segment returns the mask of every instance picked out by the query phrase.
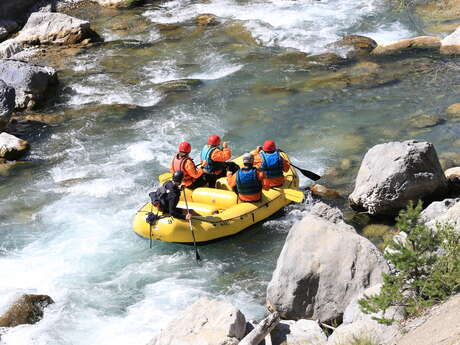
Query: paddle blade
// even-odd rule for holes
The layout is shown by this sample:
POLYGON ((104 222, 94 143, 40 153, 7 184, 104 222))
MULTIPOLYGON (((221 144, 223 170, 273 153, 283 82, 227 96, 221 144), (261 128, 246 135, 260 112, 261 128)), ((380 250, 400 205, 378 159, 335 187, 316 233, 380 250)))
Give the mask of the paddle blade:
POLYGON ((316 181, 320 179, 322 177, 310 171, 303 169, 298 168, 299 171, 306 177, 314 181, 316 181))

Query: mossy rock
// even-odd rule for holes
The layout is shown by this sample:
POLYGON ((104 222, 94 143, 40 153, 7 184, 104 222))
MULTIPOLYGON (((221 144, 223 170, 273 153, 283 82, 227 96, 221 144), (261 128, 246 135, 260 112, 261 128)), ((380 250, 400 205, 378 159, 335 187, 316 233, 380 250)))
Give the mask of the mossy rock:
POLYGON ((371 51, 377 47, 377 42, 369 37, 357 35, 347 35, 340 40, 333 43, 328 46, 332 48, 340 51, 344 53, 347 58, 351 59, 363 56, 369 55, 371 51))
POLYGON ((421 115, 416 115, 412 116, 409 120, 409 125, 411 128, 418 129, 423 129, 427 128, 434 127, 446 121, 443 119, 431 114, 419 114, 421 115))
POLYGON ((298 92, 298 90, 289 87, 272 85, 262 85, 254 87, 253 86, 252 91, 253 91, 260 94, 272 96, 288 96, 294 94, 298 92))
POLYGON ((421 17, 425 22, 439 22, 458 19, 460 18, 460 0, 430 0, 432 1, 421 2, 423 3, 416 7, 416 11, 417 15, 421 17))
POLYGON ((397 231, 396 229, 388 225, 382 224, 370 224, 365 226, 362 230, 362 235, 367 238, 377 246, 381 250, 383 250, 396 233, 397 231))
POLYGON ((447 115, 452 119, 456 120, 460 120, 460 103, 456 103, 449 106, 446 110, 447 115))

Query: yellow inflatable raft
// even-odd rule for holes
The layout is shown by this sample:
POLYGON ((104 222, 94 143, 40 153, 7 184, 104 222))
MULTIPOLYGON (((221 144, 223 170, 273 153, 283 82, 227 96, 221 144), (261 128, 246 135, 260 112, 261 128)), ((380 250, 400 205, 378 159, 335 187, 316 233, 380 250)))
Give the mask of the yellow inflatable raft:
MULTIPOLYGON (((222 178, 217 181, 216 188, 198 188, 194 190, 186 189, 188 207, 201 216, 192 216, 192 226, 195 236, 196 242, 205 242, 236 234, 252 225, 265 219, 292 202, 303 202, 303 193, 298 190, 299 184, 299 179, 293 167, 285 175, 285 182, 283 186, 264 191, 261 201, 252 203, 241 201, 236 193, 227 185, 226 178, 222 178)), ((145 238, 168 242, 185 243, 193 243, 193 238, 188 221, 171 217, 160 212, 149 202, 142 207, 135 215, 133 225, 134 231, 139 235, 145 238), (152 212, 162 217, 151 226, 145 221, 148 212, 152 212)), ((172 176, 168 173, 160 175, 160 182, 163 183, 172 176)), ((186 209, 183 192, 178 207, 186 209)), ((242 156, 233 161, 242 167, 242 156)), ((288 159, 287 155, 283 152, 283 157, 288 159)))

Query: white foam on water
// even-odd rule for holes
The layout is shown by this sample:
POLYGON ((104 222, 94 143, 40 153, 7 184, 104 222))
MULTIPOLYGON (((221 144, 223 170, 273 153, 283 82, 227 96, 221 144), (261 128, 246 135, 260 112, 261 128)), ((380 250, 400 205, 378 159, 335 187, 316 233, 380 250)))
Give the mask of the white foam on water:
MULTIPOLYGON (((242 20, 251 31, 255 39, 265 46, 278 46, 288 48, 294 48, 311 53, 323 52, 326 45, 338 39, 355 24, 367 16, 372 15, 377 15, 386 4, 381 0, 361 0, 351 2, 347 0, 299 1, 276 0, 264 1, 241 2, 230 0, 214 0, 204 3, 191 2, 184 0, 178 0, 165 3, 160 10, 148 11, 144 13, 152 22, 165 23, 183 22, 192 19, 199 14, 206 13, 213 14, 225 20, 233 19, 242 20)), ((391 34, 404 34, 409 31, 401 26, 401 29, 381 27, 380 35, 391 34)))

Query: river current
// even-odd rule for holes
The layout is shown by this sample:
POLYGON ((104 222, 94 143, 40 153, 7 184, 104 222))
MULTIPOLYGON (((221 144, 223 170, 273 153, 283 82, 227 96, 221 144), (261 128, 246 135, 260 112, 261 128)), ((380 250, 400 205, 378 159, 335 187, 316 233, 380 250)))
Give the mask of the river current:
MULTIPOLYGON (((448 123, 415 132, 404 129, 410 116, 427 112, 437 113, 458 99, 459 81, 445 83, 452 73, 444 69, 435 76, 410 76, 398 83, 370 89, 314 90, 293 91, 288 87, 307 77, 311 71, 280 63, 278 57, 297 51, 313 54, 326 53, 328 44, 347 34, 363 34, 383 43, 420 34, 404 13, 392 11, 385 0, 314 0, 292 1, 176 0, 124 11, 94 7, 74 9, 68 13, 89 20, 106 42, 80 52, 63 56, 55 66, 59 71, 60 86, 57 97, 42 112, 63 118, 48 137, 33 144, 28 163, 16 165, 8 176, 0 176, 0 314, 15 297, 22 293, 48 294, 57 302, 47 308, 44 319, 35 325, 23 325, 2 332, 0 343, 11 345, 127 345, 143 345, 180 312, 201 296, 219 297, 232 302, 251 320, 263 317, 265 291, 290 226, 306 212, 311 201, 286 208, 283 213, 232 238, 201 247, 202 265, 195 264, 192 247, 155 242, 151 250, 148 242, 135 235, 131 227, 132 216, 147 200, 159 174, 165 170, 180 141, 189 140, 193 147, 192 156, 196 157, 209 134, 219 134, 238 155, 259 145, 267 138, 274 139, 299 166, 323 174, 348 160, 348 178, 326 179, 342 192, 349 192, 362 155, 373 145, 390 140, 423 139, 434 143, 438 151, 459 152, 453 144, 459 133, 458 126, 448 123), (203 83, 188 92, 162 93, 159 83, 183 78, 198 79, 203 83), (216 15, 221 24, 203 29, 195 25, 194 18, 203 12, 216 15)), ((302 177, 303 187, 312 183, 302 177)))

